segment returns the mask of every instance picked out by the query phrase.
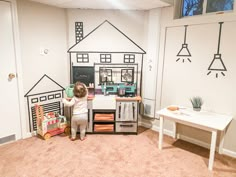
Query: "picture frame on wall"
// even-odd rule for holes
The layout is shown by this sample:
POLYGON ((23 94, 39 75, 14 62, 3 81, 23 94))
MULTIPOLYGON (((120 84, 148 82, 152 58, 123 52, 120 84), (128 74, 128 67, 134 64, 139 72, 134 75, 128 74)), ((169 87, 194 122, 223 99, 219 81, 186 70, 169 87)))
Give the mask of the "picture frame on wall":
POLYGON ((127 69, 121 69, 121 82, 125 82, 132 83, 134 82, 134 69, 129 69, 131 68, 127 69))
POLYGON ((99 70, 99 83, 102 84, 105 82, 108 83, 112 83, 113 82, 112 77, 112 69, 108 69, 103 67, 100 67, 99 70), (106 72, 106 77, 104 77, 104 73, 102 72, 106 72))

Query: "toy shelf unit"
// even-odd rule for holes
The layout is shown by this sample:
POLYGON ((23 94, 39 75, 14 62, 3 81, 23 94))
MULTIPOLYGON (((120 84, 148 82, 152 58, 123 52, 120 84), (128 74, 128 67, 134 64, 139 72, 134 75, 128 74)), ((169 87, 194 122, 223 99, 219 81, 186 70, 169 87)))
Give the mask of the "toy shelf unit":
POLYGON ((115 131, 115 110, 93 110, 93 133, 114 133, 115 131))
POLYGON ((62 133, 69 134, 70 134, 70 128, 68 125, 68 123, 66 117, 61 115, 56 112, 51 112, 44 114, 43 106, 35 105, 36 116, 37 120, 37 134, 38 134, 44 138, 46 140, 51 138, 51 136, 54 136, 62 133))

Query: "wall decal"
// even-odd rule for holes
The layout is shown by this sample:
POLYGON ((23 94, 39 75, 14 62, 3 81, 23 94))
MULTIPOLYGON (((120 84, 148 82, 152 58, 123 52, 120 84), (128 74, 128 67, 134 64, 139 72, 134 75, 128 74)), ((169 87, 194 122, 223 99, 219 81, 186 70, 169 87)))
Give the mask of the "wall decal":
POLYGON ((191 58, 190 60, 191 54, 188 48, 188 44, 186 43, 187 29, 188 25, 183 26, 185 27, 184 39, 184 43, 183 43, 181 48, 178 53, 177 56, 178 57, 176 61, 177 62, 181 60, 181 56, 182 57, 182 61, 184 64, 186 58, 189 62, 191 62, 191 58))
POLYGON ((45 74, 36 82, 36 84, 24 95, 27 99, 29 122, 30 131, 36 131, 37 129, 36 117, 35 108, 34 109, 35 104, 42 105, 44 109, 45 113, 52 112, 54 111, 60 113, 58 114, 63 114, 63 106, 61 100, 64 95, 63 94, 64 88, 59 84, 51 78, 45 74))
POLYGON ((75 22, 75 31, 76 43, 80 42, 83 38, 83 22, 75 22))
MULTIPOLYGON (((140 82, 139 87, 141 91, 143 59, 146 52, 130 38, 124 33, 109 21, 106 20, 103 22, 86 35, 78 40, 77 34, 81 33, 77 30, 83 28, 82 22, 78 22, 74 25, 77 25, 75 28, 76 29, 75 33, 76 43, 72 46, 68 50, 70 61, 70 81, 71 83, 75 82, 74 78, 76 78, 73 71, 74 67, 92 67, 96 65, 98 68, 98 70, 94 72, 99 74, 100 69, 109 69, 109 73, 116 73, 118 69, 118 63, 120 67, 119 73, 123 67, 124 68, 122 64, 126 63, 133 66, 136 68, 135 69, 135 78, 137 74, 139 78, 136 82, 140 82), (81 55, 85 56, 90 59, 85 61, 89 63, 78 62, 78 58, 75 57, 81 55), (80 28, 78 26, 78 23, 80 23, 80 28), (140 67, 136 67, 138 63, 140 67)), ((100 83, 104 80, 99 77, 94 77, 94 85, 98 87, 100 83)), ((107 82, 113 82, 112 78, 108 77, 107 82)), ((85 78, 83 82, 90 83, 88 76, 86 81, 85 78)), ((117 83, 121 82, 121 77, 116 77, 118 78, 117 83)), ((83 75, 82 70, 79 74, 83 75)))
POLYGON ((124 57, 124 63, 135 63, 135 55, 133 54, 125 54, 124 57))
POLYGON ((217 79, 220 73, 221 75, 224 76, 225 76, 225 73, 224 72, 228 71, 227 70, 224 63, 222 59, 222 55, 220 53, 220 46, 221 40, 222 26, 224 22, 219 22, 220 27, 219 28, 219 32, 218 45, 217 52, 218 53, 214 54, 214 57, 208 68, 209 73, 208 71, 207 75, 212 74, 210 73, 215 72, 216 76, 217 79))
MULTIPOLYGON (((141 54, 146 54, 146 52, 132 40, 125 34, 115 26, 111 23, 109 21, 105 20, 104 22, 99 25, 93 30, 84 37, 80 36, 80 40, 70 48, 69 48, 68 52, 71 53, 120 53, 141 54), (87 45, 89 44, 93 44, 95 43, 97 45, 87 45), (99 40, 102 39, 104 40, 99 40), (122 44, 124 45, 119 45, 122 44)), ((75 36, 77 40, 77 34, 81 34, 78 30, 79 28, 82 32, 83 30, 83 22, 78 22, 77 21, 75 25, 79 25, 77 24, 80 23, 80 28, 76 27, 75 36)))
POLYGON ((77 53, 76 55, 77 59, 77 63, 89 63, 89 55, 87 54, 81 54, 77 53))
POLYGON ((100 54, 100 63, 111 63, 112 62, 112 58, 111 54, 100 54))

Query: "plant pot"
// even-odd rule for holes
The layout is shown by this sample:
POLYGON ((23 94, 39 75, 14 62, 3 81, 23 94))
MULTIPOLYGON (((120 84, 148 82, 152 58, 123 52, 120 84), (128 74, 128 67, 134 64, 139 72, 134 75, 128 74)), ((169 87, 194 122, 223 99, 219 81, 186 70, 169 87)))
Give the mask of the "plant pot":
POLYGON ((199 108, 200 107, 196 108, 193 108, 194 111, 201 111, 201 107, 199 108))

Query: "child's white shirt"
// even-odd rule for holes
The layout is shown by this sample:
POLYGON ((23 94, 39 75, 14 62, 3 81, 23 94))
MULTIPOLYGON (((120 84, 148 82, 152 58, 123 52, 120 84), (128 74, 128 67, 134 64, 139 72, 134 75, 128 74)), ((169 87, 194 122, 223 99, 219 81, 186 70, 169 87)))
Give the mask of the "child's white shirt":
POLYGON ((82 98, 78 98, 74 96, 71 100, 72 101, 68 101, 64 98, 62 101, 64 105, 65 104, 67 106, 73 106, 73 114, 78 114, 76 115, 86 113, 88 112, 87 103, 87 96, 86 96, 82 98))

